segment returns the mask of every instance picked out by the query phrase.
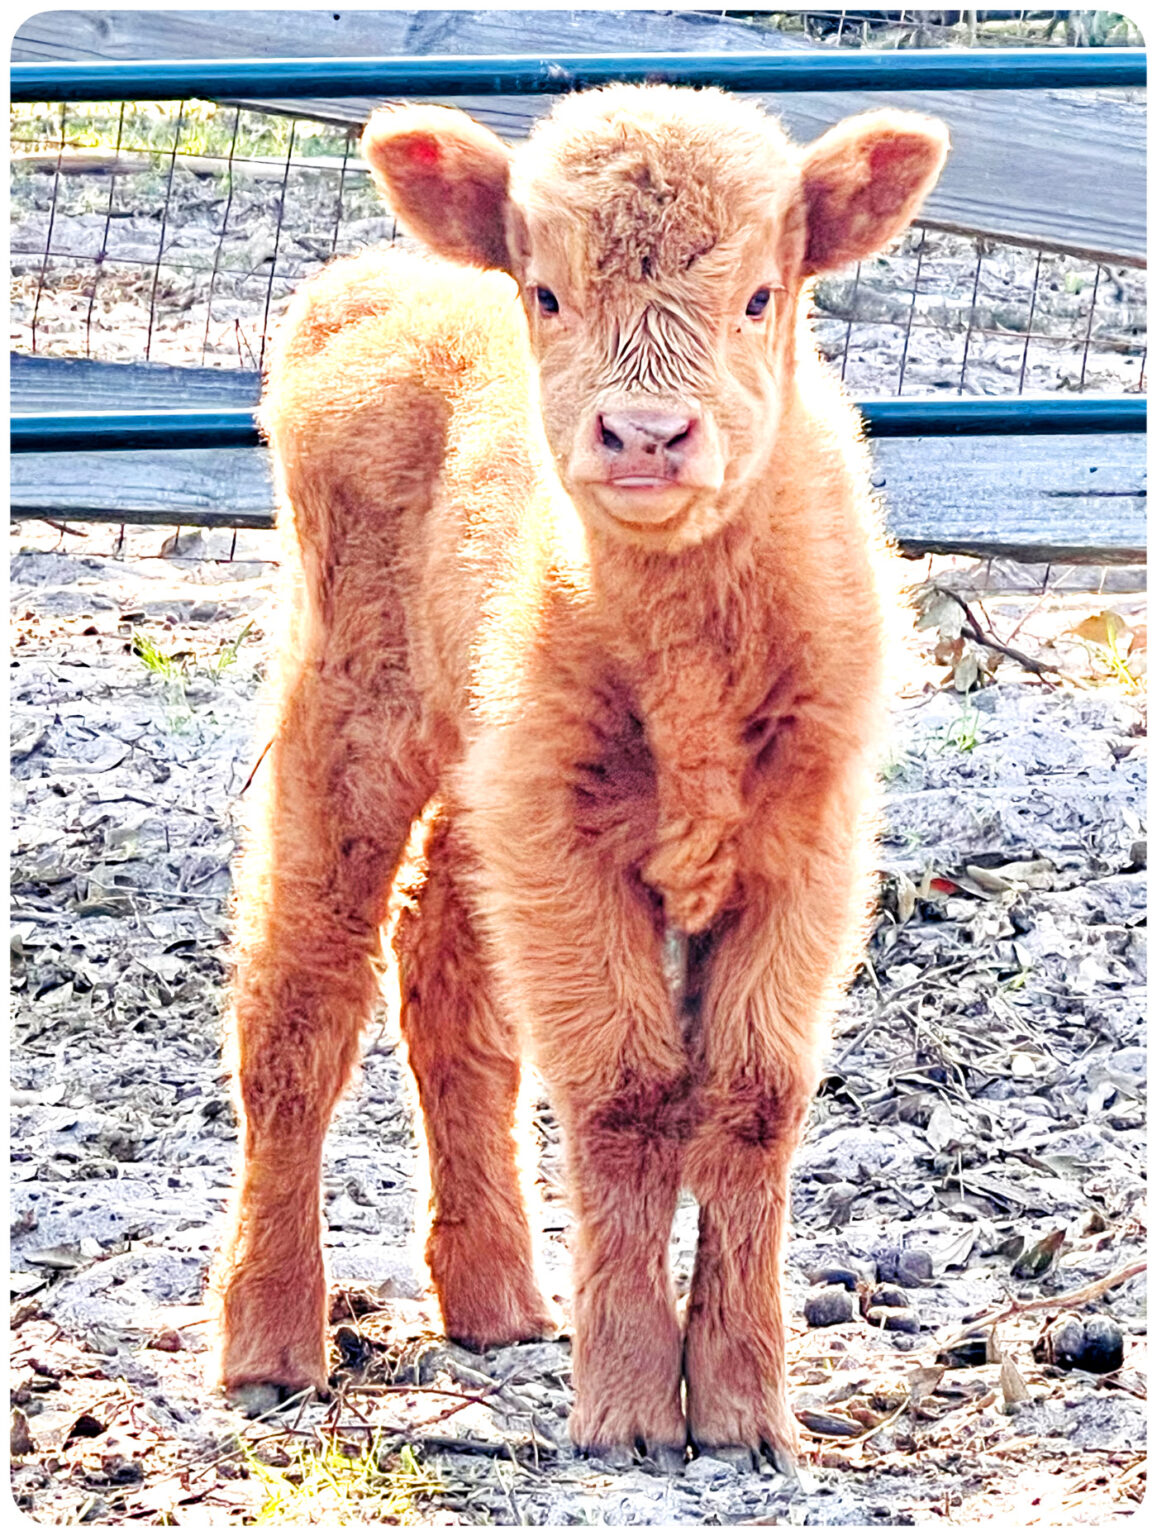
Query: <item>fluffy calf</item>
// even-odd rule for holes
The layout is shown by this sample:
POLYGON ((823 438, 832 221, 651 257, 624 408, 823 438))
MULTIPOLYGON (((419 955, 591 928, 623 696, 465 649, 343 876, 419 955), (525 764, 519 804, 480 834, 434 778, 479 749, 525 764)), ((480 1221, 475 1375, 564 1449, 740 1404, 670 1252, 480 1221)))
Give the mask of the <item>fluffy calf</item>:
POLYGON ((864 929, 884 622, 875 519, 856 417, 818 360, 804 316, 807 279, 873 252, 906 226, 941 169, 947 136, 936 122, 895 111, 854 118, 800 149, 755 105, 712 91, 622 86, 565 99, 517 152, 457 111, 423 107, 378 112, 363 147, 393 210, 442 260, 379 250, 333 264, 295 296, 270 372, 263 415, 279 466, 294 574, 274 742, 262 770, 265 810, 241 871, 235 1047, 245 1147, 232 1236, 220 1266, 225 1385, 325 1386, 327 1373, 319 1182, 323 1138, 375 993, 380 926, 412 824, 426 811, 426 881, 397 924, 406 1041, 425 1120, 433 1183, 428 1258, 448 1334, 478 1347, 539 1337, 552 1323, 536 1282, 512 1130, 522 1040, 532 1046, 565 1134, 575 1219, 573 1441, 589 1450, 640 1447, 677 1464, 687 1444, 791 1454, 780 1274, 790 1163, 813 1087, 824 1025, 864 929), (684 1324, 677 1316, 666 1253, 680 1187, 700 1203, 698 1255, 684 1324))

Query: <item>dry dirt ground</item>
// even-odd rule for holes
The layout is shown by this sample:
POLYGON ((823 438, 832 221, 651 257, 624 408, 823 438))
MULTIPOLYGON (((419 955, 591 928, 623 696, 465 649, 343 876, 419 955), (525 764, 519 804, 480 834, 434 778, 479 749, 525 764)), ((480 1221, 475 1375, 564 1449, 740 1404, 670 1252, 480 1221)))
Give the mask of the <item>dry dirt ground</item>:
MULTIPOLYGON (((409 1086, 385 1004, 328 1142, 325 1194, 333 1284, 335 1396, 250 1423, 203 1386, 208 1339, 201 1292, 234 1161, 235 1122, 218 1055, 227 965, 229 865, 255 749, 254 724, 274 583, 272 536, 218 534, 164 541, 163 531, 60 530, 29 523, 14 533, 12 968, 12 1476, 16 1502, 43 1523, 377 1521, 444 1524, 886 1524, 1000 1518, 1025 1524, 1102 1523, 1136 1510, 1144 1478, 1144 1242, 1145 729, 1139 694, 1147 646, 1138 573, 1109 572, 1102 592, 1032 586, 1041 573, 942 564, 933 574, 970 605, 923 590, 924 627, 910 637, 889 760, 881 910, 870 954, 838 1019, 826 1076, 796 1168, 789 1273, 791 1392, 806 1447, 802 1482, 701 1457, 675 1478, 576 1459, 568 1448, 569 1344, 565 1338, 475 1356, 443 1344, 410 1236, 420 1177, 409 1086), (1117 1368, 1093 1372, 1050 1364, 1038 1340, 1069 1318, 1123 1346, 1117 1368), (962 620, 1059 672, 1036 674, 961 635, 962 620), (864 1316, 881 1282, 901 1288, 885 1318, 909 1332, 877 1327, 864 1316), (854 1291, 815 1299, 819 1269, 842 1266, 854 1291), (808 1306, 834 1306, 845 1321, 809 1327, 808 1306)), ((542 1098, 534 1112, 547 1282, 568 1312, 568 1219, 555 1122, 542 1098)), ((690 1202, 679 1212, 671 1259, 681 1292, 690 1276, 696 1217, 690 1202)))

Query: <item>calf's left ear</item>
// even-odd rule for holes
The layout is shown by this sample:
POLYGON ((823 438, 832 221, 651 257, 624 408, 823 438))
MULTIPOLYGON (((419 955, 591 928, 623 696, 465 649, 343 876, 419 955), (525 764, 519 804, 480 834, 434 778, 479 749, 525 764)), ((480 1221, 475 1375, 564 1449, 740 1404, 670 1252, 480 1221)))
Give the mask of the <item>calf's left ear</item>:
POLYGON ((506 237, 510 151, 497 136, 457 109, 429 106, 378 109, 368 121, 361 140, 362 152, 387 203, 404 227, 438 254, 466 264, 512 270, 506 237))
POLYGON ((910 112, 884 110, 856 116, 838 124, 805 149, 802 170, 808 233, 803 275, 833 270, 877 251, 908 226, 941 172, 949 147, 947 127, 937 120, 910 112))

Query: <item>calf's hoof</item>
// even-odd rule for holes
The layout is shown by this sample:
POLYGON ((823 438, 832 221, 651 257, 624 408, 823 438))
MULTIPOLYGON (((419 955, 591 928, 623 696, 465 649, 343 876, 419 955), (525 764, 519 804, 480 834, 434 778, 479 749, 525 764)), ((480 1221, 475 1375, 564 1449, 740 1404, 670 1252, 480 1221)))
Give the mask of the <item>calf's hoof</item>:
POLYGON ((557 1331, 557 1322, 542 1302, 512 1307, 479 1307, 467 1312, 449 1312, 443 1305, 443 1326, 447 1338, 476 1353, 520 1343, 536 1342, 553 1336, 557 1331))
POLYGON ((658 1446, 649 1451, 644 1461, 652 1462, 657 1473, 668 1476, 681 1475, 686 1465, 686 1447, 682 1445, 658 1446))
POLYGON ((636 1403, 598 1412, 585 1411, 577 1404, 569 1425, 570 1438, 576 1453, 599 1459, 618 1469, 624 1469, 639 1460, 652 1463, 658 1471, 669 1474, 681 1471, 685 1465, 687 1440, 685 1424, 679 1407, 658 1407, 652 1414, 644 1415, 636 1403))
POLYGON ((632 1448, 625 1445, 603 1446, 575 1446, 577 1454, 599 1461, 616 1471, 626 1471, 637 1465, 658 1475, 673 1476, 682 1474, 686 1465, 686 1444, 656 1444, 644 1442, 640 1436, 632 1448))
POLYGON ((241 1412, 250 1419, 261 1419, 284 1405, 296 1407, 302 1400, 312 1395, 328 1397, 328 1392, 318 1394, 315 1388, 310 1387, 295 1389, 274 1383, 250 1381, 232 1388, 226 1388, 226 1399, 230 1406, 241 1412))
POLYGON ((761 1454, 776 1471, 793 1478, 797 1475, 798 1442, 795 1419, 780 1396, 755 1391, 745 1400, 738 1394, 720 1393, 707 1402, 701 1392, 692 1396, 689 1406, 689 1438, 696 1453, 727 1461, 741 1471, 759 1469, 761 1454))
POLYGON ((697 1455, 718 1460, 732 1466, 741 1473, 759 1471, 761 1454, 775 1471, 794 1480, 799 1478, 794 1452, 784 1447, 764 1440, 756 1447, 745 1445, 716 1445, 696 1444, 697 1455))
POLYGON ((552 1337, 558 1330, 558 1322, 542 1296, 532 1270, 517 1241, 508 1246, 501 1241, 464 1243, 461 1229, 436 1227, 432 1234, 427 1258, 439 1300, 446 1337, 476 1352, 552 1337))
MULTIPOLYGON (((324 1281, 317 1277, 312 1284, 261 1286, 239 1273, 233 1277, 221 1295, 218 1379, 229 1398, 248 1388, 262 1388, 288 1397, 312 1389, 326 1396, 329 1372, 326 1333, 324 1281)), ((260 1393, 248 1394, 256 1400, 260 1393)))

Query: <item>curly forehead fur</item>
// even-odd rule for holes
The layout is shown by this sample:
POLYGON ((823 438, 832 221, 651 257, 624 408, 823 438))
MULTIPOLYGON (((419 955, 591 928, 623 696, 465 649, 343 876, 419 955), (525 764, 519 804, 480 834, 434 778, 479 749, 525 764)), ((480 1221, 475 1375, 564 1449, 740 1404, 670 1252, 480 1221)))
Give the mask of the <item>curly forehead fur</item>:
POLYGON ((604 279, 638 280, 676 276, 712 253, 721 266, 751 227, 772 220, 799 187, 798 153, 777 123, 758 104, 712 89, 691 91, 673 86, 610 86, 562 98, 536 128, 513 164, 510 190, 532 216, 540 211, 556 229, 561 218, 582 231, 581 242, 567 242, 572 250, 581 243, 583 265, 604 279))

